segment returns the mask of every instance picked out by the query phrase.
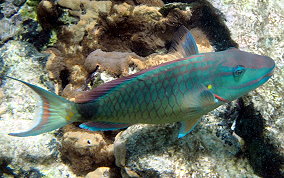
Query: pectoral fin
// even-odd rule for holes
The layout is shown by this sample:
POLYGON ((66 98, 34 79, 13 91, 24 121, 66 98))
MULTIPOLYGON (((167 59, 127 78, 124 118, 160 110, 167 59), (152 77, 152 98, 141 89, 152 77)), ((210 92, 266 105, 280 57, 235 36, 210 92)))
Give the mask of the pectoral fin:
POLYGON ((202 84, 195 80, 191 80, 193 81, 190 81, 193 89, 189 94, 189 95, 184 98, 184 104, 190 107, 190 108, 194 108, 197 110, 199 109, 200 111, 205 107, 215 104, 218 101, 212 92, 202 84))
POLYGON ((179 131, 178 138, 182 138, 183 137, 192 131, 196 125, 197 125, 199 120, 201 119, 199 118, 194 118, 196 119, 192 119, 185 121, 181 121, 181 126, 179 131))
POLYGON ((202 102, 200 102, 202 106, 206 106, 211 105, 216 103, 217 101, 213 93, 209 90, 205 90, 201 92, 200 95, 200 101, 202 102))
POLYGON ((92 131, 107 131, 121 129, 126 128, 130 126, 130 124, 120 123, 104 122, 85 122, 87 123, 80 124, 79 127, 83 129, 86 129, 92 131))

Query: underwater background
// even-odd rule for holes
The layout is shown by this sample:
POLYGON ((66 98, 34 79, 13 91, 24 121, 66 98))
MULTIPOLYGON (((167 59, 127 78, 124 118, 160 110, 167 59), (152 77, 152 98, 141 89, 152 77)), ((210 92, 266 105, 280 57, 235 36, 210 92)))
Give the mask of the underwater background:
POLYGON ((0 76, 7 75, 29 82, 72 100, 82 91, 89 90, 103 83, 174 59, 167 54, 174 32, 182 25, 188 27, 196 39, 200 52, 220 51, 233 47, 237 47, 245 51, 268 56, 275 60, 276 64, 274 75, 266 84, 235 101, 221 106, 204 116, 193 132, 181 139, 177 138, 179 124, 153 125, 139 124, 131 126, 124 131, 93 132, 80 129, 77 122, 56 131, 32 137, 20 138, 8 136, 7 133, 26 130, 33 121, 38 99, 31 90, 19 83, 4 79, 0 81, 0 177, 284 177, 284 171, 284 76, 283 72, 284 56, 284 0, 185 0, 178 1, 164 0, 121 0, 104 1, 82 0, 2 0, 0 3, 0 76))

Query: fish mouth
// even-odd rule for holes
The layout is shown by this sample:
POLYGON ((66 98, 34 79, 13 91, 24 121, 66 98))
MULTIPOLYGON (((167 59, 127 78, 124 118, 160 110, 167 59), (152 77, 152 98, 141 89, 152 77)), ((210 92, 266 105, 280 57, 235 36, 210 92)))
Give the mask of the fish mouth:
POLYGON ((274 72, 274 67, 270 72, 263 76, 263 78, 267 77, 271 77, 272 76, 274 72))
POLYGON ((227 103, 231 102, 230 101, 216 94, 214 94, 214 96, 217 100, 227 103))
POLYGON ((270 72, 266 74, 258 80, 261 81, 266 80, 264 81, 268 80, 271 76, 272 78, 272 76, 274 72, 274 67, 270 72))
POLYGON ((256 82, 254 83, 258 83, 258 81, 261 85, 271 78, 274 72, 274 67, 270 72, 266 74, 262 77, 256 82))

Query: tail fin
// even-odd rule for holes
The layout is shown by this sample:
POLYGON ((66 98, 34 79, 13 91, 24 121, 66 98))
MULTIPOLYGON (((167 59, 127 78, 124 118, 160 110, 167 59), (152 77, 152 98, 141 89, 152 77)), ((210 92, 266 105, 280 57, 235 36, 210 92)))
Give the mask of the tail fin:
POLYGON ((36 124, 29 130, 24 132, 18 133, 11 133, 8 135, 22 137, 39 135, 40 134, 54 130, 64 126, 75 121, 79 116, 79 112, 78 114, 76 107, 75 109, 75 103, 69 101, 57 95, 46 90, 26 82, 11 77, 5 76, 6 77, 20 82, 26 85, 34 91, 39 95, 41 99, 40 107, 40 112, 36 119, 36 124))

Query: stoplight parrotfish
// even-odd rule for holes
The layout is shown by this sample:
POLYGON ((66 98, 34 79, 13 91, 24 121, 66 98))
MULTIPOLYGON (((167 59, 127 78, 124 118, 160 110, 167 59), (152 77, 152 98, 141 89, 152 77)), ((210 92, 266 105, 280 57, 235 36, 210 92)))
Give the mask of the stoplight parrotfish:
POLYGON ((53 93, 32 84, 11 77, 5 76, 5 77, 16 80, 28 86, 40 96, 41 100, 41 109, 35 125, 28 131, 17 133, 11 133, 8 135, 22 137, 33 136, 54 130, 73 122, 83 122, 80 126, 81 128, 96 131, 114 130, 124 128, 137 123, 158 124, 178 122, 182 123, 178 136, 180 138, 189 133, 194 127, 202 116, 221 105, 236 99, 255 89, 266 82, 272 75, 275 65, 274 61, 271 58, 246 52, 233 48, 224 51, 205 53, 199 53, 194 39, 186 27, 181 27, 176 34, 173 43, 172 50, 176 52, 182 57, 176 60, 161 64, 134 74, 111 81, 83 94, 76 98, 74 102, 69 101, 53 93))

